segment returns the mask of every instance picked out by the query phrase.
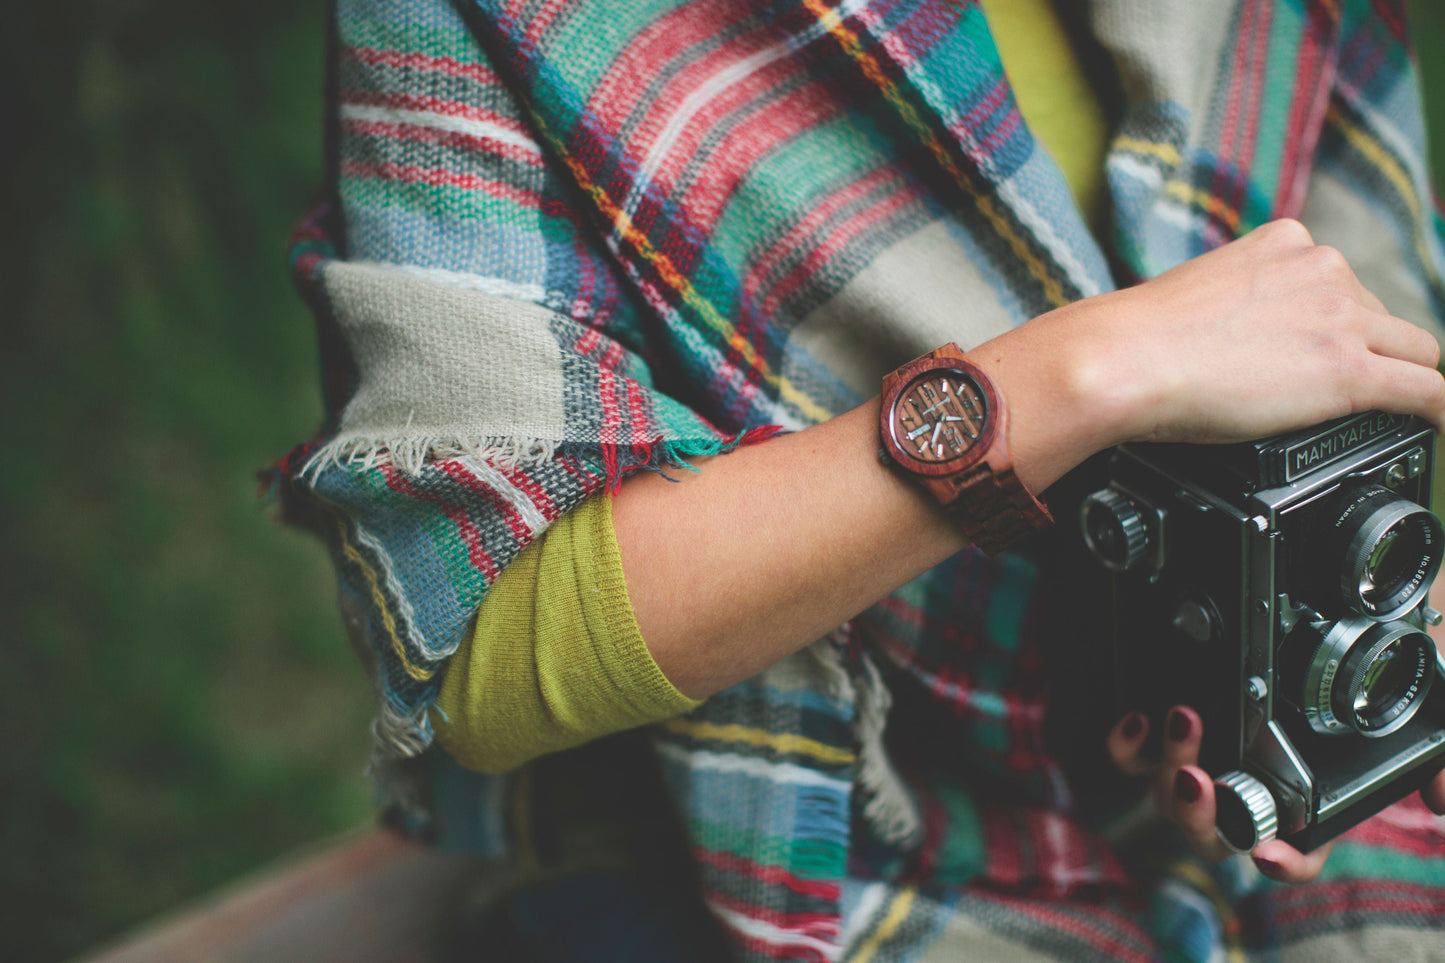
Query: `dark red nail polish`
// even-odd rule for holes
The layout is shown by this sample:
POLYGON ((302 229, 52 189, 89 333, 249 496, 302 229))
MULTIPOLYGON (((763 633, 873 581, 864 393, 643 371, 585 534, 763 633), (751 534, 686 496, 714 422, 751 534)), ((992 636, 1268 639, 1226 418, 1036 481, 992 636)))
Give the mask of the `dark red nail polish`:
POLYGON ((1135 739, 1143 732, 1145 724, 1144 716, 1141 713, 1135 712, 1126 717, 1121 730, 1121 735, 1125 738, 1131 740, 1135 739))
POLYGON ((1168 729, 1169 736, 1172 741, 1181 742, 1189 738, 1192 731, 1192 720, 1182 712, 1171 712, 1168 729))
POLYGON ((1252 856, 1253 861, 1259 870, 1266 876, 1275 879, 1281 878, 1284 872, 1283 866, 1279 863, 1273 860, 1257 856, 1252 856))
POLYGON ((1198 802, 1202 794, 1202 787, 1197 777, 1186 769, 1180 769, 1176 774, 1174 790, 1176 798, 1182 803, 1191 804, 1198 802))

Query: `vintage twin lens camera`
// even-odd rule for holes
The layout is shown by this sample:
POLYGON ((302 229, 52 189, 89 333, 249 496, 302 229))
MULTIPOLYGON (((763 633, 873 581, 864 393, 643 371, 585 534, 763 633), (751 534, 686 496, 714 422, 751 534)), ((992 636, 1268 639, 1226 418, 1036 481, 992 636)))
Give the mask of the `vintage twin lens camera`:
POLYGON ((1129 444, 1114 450, 1108 461, 1108 484, 1082 498, 1078 518, 1088 552, 1111 573, 1104 622, 1122 708, 1147 710, 1157 731, 1168 707, 1184 703, 1198 709, 1205 723, 1200 763, 1216 779, 1218 833, 1230 847, 1243 852, 1276 835, 1307 852, 1425 784, 1445 762, 1445 664, 1425 629, 1441 620, 1426 596, 1441 564, 1443 525, 1429 509, 1433 430, 1419 418, 1372 412, 1262 441, 1236 445, 1129 444))

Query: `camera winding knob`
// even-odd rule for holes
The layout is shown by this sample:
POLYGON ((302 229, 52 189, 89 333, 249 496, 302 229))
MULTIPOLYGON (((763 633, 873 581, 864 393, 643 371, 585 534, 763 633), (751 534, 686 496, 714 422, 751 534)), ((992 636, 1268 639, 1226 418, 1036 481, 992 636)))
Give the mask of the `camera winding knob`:
POLYGON ((1149 535, 1143 513, 1132 498, 1111 486, 1094 492, 1086 497, 1081 504, 1079 516, 1080 525, 1086 545, 1099 561, 1113 571, 1127 571, 1145 558, 1149 547, 1149 535))
POLYGON ((1261 843, 1275 838, 1278 828, 1278 815, 1275 800, 1269 790, 1256 778, 1240 771, 1233 771, 1217 779, 1214 784, 1216 796, 1216 825, 1219 838, 1235 852, 1246 853, 1261 843))

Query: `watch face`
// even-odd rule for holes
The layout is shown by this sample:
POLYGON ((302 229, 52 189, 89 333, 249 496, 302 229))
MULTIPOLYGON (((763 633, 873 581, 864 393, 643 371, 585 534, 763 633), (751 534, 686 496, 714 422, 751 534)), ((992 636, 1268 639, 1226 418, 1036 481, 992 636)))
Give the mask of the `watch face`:
POLYGON ((925 464, 941 464, 954 461, 974 447, 986 433, 989 416, 987 401, 977 382, 967 373, 951 369, 934 369, 917 376, 899 394, 891 412, 890 425, 893 441, 896 449, 925 464))

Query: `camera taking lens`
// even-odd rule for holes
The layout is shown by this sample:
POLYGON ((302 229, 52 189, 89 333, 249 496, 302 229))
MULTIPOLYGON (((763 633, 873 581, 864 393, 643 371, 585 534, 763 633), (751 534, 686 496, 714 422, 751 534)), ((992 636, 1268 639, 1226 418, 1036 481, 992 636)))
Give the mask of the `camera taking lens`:
POLYGON ((1368 738, 1388 735, 1405 725, 1421 705, 1435 674, 1436 648, 1430 637, 1406 622, 1381 622, 1351 617, 1331 624, 1303 627, 1285 644, 1295 651, 1294 663, 1302 665, 1299 705, 1312 729, 1323 734, 1357 733, 1368 738))
POLYGON ((1335 566, 1343 604, 1370 619, 1385 621, 1399 617, 1420 603, 1441 566, 1442 523, 1429 510, 1378 485, 1347 488, 1329 517, 1327 563, 1335 566))

